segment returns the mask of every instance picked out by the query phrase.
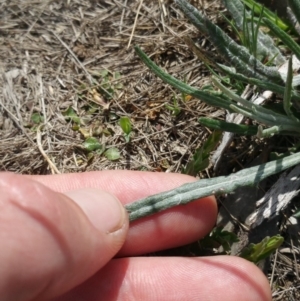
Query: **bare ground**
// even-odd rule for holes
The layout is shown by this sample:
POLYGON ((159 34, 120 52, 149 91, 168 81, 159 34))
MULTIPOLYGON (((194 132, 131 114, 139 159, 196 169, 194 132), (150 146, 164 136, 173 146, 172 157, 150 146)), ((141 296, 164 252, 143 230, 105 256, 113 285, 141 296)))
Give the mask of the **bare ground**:
MULTIPOLYGON (((223 117, 223 111, 210 108, 196 99, 184 97, 151 74, 134 53, 133 45, 137 44, 158 64, 170 73, 194 86, 203 87, 210 84, 210 73, 183 42, 182 37, 189 35, 203 48, 214 52, 207 40, 186 21, 182 14, 172 2, 127 0, 119 1, 74 0, 70 1, 35 0, 17 1, 0 1, 0 71, 1 75, 0 106, 0 170, 26 174, 48 174, 110 169, 149 170, 159 172, 180 172, 210 132, 198 124, 198 118, 202 116, 223 117), (121 152, 120 160, 110 161, 102 154, 87 151, 82 144, 88 136, 96 137, 105 149, 115 147, 121 152), (133 129, 130 145, 126 143, 118 121, 121 116, 129 116, 133 129), (79 125, 65 118, 65 112, 72 107, 81 121, 79 125), (165 105, 174 105, 176 98, 181 112, 176 116, 165 105), (103 89, 105 78, 109 83, 108 95, 103 89), (34 116, 43 117, 43 121, 35 120, 34 116), (107 76, 100 75, 106 70, 107 76)), ((274 300, 296 300, 299 287, 299 261, 295 257, 295 249, 290 253, 281 253, 269 263, 265 271, 271 278, 274 300)), ((227 156, 226 172, 229 172, 260 154, 264 145, 257 141, 238 139, 227 156), (250 146, 252 150, 251 154, 247 151, 250 146)), ((224 11, 219 1, 199 1, 192 3, 216 22, 220 22, 220 12, 224 11)), ((212 176, 212 170, 208 169, 200 176, 212 176)), ((193 245, 193 254, 197 255, 193 245)))

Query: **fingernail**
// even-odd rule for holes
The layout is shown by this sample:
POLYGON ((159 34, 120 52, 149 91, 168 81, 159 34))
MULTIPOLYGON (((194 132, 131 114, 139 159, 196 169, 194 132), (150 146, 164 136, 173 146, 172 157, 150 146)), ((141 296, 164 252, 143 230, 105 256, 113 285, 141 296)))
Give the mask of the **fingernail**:
POLYGON ((118 199, 112 195, 104 191, 95 189, 80 189, 82 190, 71 191, 65 194, 73 200, 80 206, 94 226, 99 230, 104 232, 111 233, 116 231, 120 229, 124 224, 127 214, 125 209, 118 199))

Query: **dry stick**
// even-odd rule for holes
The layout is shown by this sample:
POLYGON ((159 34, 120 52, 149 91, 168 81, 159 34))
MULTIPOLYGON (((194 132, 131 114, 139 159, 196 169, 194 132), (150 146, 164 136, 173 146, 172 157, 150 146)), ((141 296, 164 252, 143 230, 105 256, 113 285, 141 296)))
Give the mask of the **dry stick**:
POLYGON ((39 74, 37 76, 38 83, 39 81, 40 95, 40 105, 43 113, 44 119, 44 123, 47 134, 47 140, 48 148, 50 151, 50 145, 49 130, 47 120, 46 110, 44 98, 44 92, 42 76, 43 75, 39 74))
POLYGON ((273 161, 257 166, 245 169, 230 175, 207 179, 202 179, 192 183, 188 183, 169 191, 150 196, 125 206, 129 214, 130 221, 133 221, 173 207, 180 205, 184 205, 190 202, 213 194, 217 195, 232 192, 238 187, 249 186, 256 184, 269 176, 280 172, 288 168, 300 163, 300 153, 295 154, 278 160, 273 161))
POLYGON ((26 132, 23 126, 20 124, 19 123, 18 119, 14 116, 12 112, 10 112, 2 102, 0 99, 0 106, 4 107, 3 108, 10 117, 13 120, 16 125, 22 132, 31 143, 35 146, 36 146, 34 141, 31 138, 26 132))
POLYGON ((39 150, 48 163, 51 169, 52 174, 60 174, 60 172, 55 165, 47 155, 44 150, 42 146, 41 140, 41 136, 40 127, 38 127, 37 130, 37 143, 39 150))
POLYGON ((140 1, 137 11, 134 22, 131 34, 129 40, 127 47, 127 49, 130 47, 131 43, 135 30, 137 22, 138 17, 143 1, 144 0, 140 0, 140 1))
POLYGON ((123 22, 126 8, 127 4, 127 0, 125 0, 124 7, 122 11, 120 22, 119 29, 120 33, 122 32, 123 22))
POLYGON ((164 33, 165 31, 165 21, 164 19, 167 15, 166 6, 165 8, 164 0, 158 0, 160 9, 161 9, 161 15, 160 13, 161 18, 161 22, 163 29, 164 33))
MULTIPOLYGON (((3 108, 16 125, 27 138, 36 148, 36 144, 35 143, 30 136, 29 136, 24 128, 17 117, 6 107, 1 99, 0 100, 0 106, 4 107, 3 108)), ((9 92, 6 90, 8 89, 5 84, 5 86, 3 89, 4 98, 5 97, 11 99, 12 95, 9 95, 9 92)), ((6 80, 6 81, 9 86, 10 91, 12 91, 12 88, 11 83, 4 72, 3 70, 3 79, 6 80)))
POLYGON ((270 287, 272 288, 274 277, 275 273, 275 269, 277 261, 278 253, 278 249, 276 249, 274 261, 272 271, 270 282, 270 287))

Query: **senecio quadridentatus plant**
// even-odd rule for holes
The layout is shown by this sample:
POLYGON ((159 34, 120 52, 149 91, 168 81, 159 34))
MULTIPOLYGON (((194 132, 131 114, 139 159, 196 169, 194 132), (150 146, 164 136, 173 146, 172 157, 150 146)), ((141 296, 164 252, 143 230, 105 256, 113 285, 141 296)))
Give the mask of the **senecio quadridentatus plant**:
MULTIPOLYGON (((194 26, 207 36, 229 66, 213 62, 210 64, 232 78, 247 84, 253 85, 263 90, 271 91, 283 97, 282 110, 266 108, 242 97, 223 85, 217 77, 213 77, 213 82, 222 92, 221 96, 192 87, 168 74, 160 68, 136 45, 135 49, 137 54, 150 70, 167 83, 181 92, 192 96, 210 105, 243 115, 256 121, 259 125, 243 125, 201 117, 198 122, 208 127, 243 135, 256 135, 260 138, 276 135, 300 135, 300 114, 296 111, 300 109, 300 97, 295 88, 300 85, 300 75, 293 76, 293 65, 300 65, 300 47, 284 29, 277 18, 270 18, 268 14, 264 14, 262 8, 258 23, 254 28, 253 13, 246 11, 243 3, 250 0, 224 0, 224 4, 234 20, 236 27, 245 34, 253 47, 248 48, 237 43, 222 30, 194 7, 184 0, 175 0, 176 4, 194 26), (270 30, 293 54, 290 58, 286 59, 275 45, 272 38, 260 30, 259 25, 267 26, 270 30), (260 61, 265 58, 269 58, 274 66, 266 65, 260 61), (280 68, 284 63, 287 68, 280 68)), ((230 193, 238 187, 256 184, 272 174, 278 173, 288 168, 300 163, 300 152, 290 156, 240 171, 232 175, 206 179, 202 179, 193 183, 186 184, 176 189, 148 197, 126 206, 132 221, 178 205, 182 205, 199 198, 215 194, 230 193)), ((289 0, 288 3, 296 21, 300 23, 300 0, 289 0)), ((190 40, 191 45, 207 63, 210 59, 201 54, 201 50, 190 40)))

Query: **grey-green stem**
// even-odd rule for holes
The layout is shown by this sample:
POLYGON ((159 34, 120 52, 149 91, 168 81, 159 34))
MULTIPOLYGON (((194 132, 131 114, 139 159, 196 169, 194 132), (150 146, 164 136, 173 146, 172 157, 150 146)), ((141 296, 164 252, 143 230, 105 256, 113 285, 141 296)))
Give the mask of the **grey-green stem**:
POLYGON ((237 187, 255 185, 267 177, 280 172, 295 165, 300 163, 300 153, 296 153, 285 158, 273 161, 257 166, 245 169, 228 176, 223 176, 207 179, 202 179, 195 182, 185 184, 179 187, 169 191, 150 196, 125 206, 129 214, 130 222, 159 212, 179 205, 184 205, 192 201, 211 195, 216 195, 233 192, 237 187))

